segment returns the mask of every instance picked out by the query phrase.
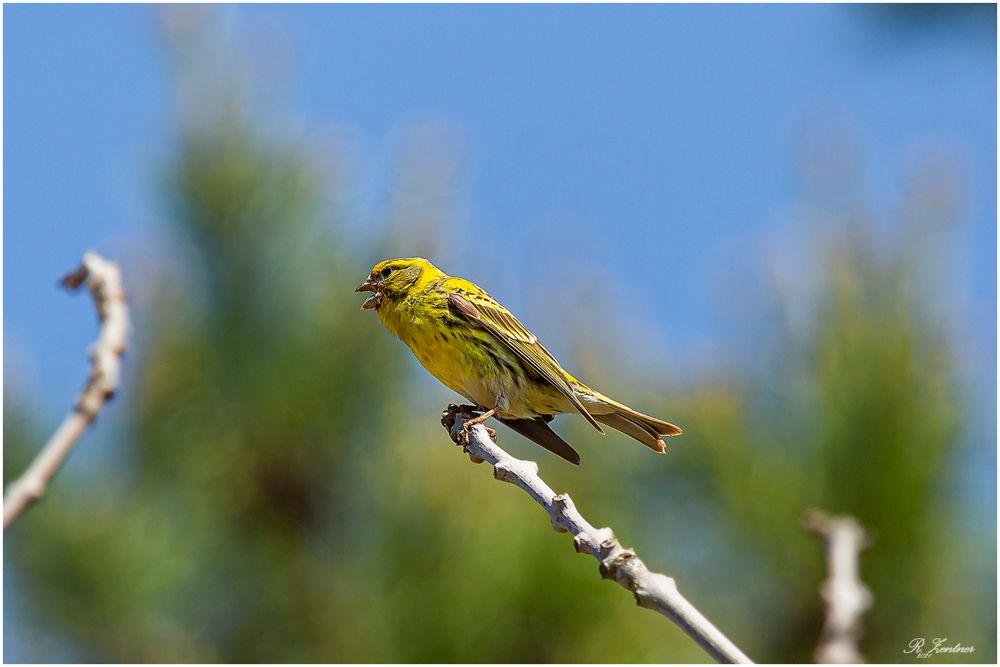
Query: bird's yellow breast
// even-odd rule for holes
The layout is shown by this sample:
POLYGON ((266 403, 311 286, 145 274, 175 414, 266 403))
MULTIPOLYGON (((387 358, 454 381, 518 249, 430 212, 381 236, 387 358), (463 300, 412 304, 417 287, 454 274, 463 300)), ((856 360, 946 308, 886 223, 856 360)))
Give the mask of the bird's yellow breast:
POLYGON ((419 299, 406 299, 391 309, 379 309, 379 316, 385 326, 407 345, 424 368, 445 385, 475 404, 492 408, 497 406, 497 399, 502 397, 504 405, 497 416, 513 418, 532 418, 540 414, 553 414, 574 409, 556 389, 543 383, 527 381, 524 370, 517 358, 489 333, 465 326, 452 326, 445 299, 425 294, 419 299))
POLYGON ((447 307, 445 302, 433 295, 423 295, 423 300, 407 299, 392 309, 379 309, 379 316, 385 326, 404 342, 427 371, 452 390, 481 405, 487 400, 484 383, 477 380, 476 363, 469 356, 468 350, 457 341, 458 332, 452 332, 444 322, 447 307))

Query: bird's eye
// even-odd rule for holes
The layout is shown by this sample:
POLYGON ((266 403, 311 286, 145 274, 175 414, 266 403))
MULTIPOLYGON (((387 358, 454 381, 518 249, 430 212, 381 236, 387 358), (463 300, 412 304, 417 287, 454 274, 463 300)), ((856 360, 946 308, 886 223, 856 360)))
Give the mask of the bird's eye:
POLYGON ((381 276, 384 278, 388 277, 392 272, 392 268, 388 267, 385 267, 381 272, 381 276))

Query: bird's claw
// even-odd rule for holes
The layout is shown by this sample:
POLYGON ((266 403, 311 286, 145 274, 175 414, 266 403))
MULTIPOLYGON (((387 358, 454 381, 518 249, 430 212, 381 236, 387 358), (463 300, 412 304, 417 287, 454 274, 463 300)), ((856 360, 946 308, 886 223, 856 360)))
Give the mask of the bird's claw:
POLYGON ((466 405, 449 404, 445 410, 441 413, 441 423, 447 429, 453 440, 456 444, 462 444, 459 439, 462 432, 465 432, 465 427, 456 433, 455 426, 456 422, 459 415, 472 415, 477 412, 476 406, 466 405))
POLYGON ((465 451, 471 444, 471 430, 467 424, 462 426, 458 431, 455 438, 456 445, 461 445, 465 451))
MULTIPOLYGON (((456 440, 456 444, 462 445, 464 448, 468 448, 471 444, 472 435, 472 428, 477 425, 482 425, 470 422, 466 422, 458 432, 456 440)), ((495 430, 487 426, 483 425, 483 427, 492 441, 496 442, 497 435, 495 430)))
MULTIPOLYGON (((481 423, 474 420, 466 421, 459 430, 454 428, 459 415, 474 415, 481 412, 479 406, 449 404, 446 410, 442 412, 441 419, 442 424, 447 428, 455 444, 468 448, 471 443, 471 431, 472 427, 481 423)), ((496 441, 496 431, 490 427, 483 425, 492 440, 496 441)))

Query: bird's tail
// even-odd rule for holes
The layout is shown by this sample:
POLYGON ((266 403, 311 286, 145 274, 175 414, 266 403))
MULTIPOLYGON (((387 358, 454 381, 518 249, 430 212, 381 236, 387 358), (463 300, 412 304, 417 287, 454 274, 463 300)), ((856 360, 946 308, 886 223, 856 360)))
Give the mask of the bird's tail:
POLYGON ((662 437, 681 435, 683 432, 681 428, 673 424, 638 412, 599 393, 588 389, 593 395, 592 401, 583 401, 589 411, 598 421, 631 437, 658 453, 664 453, 666 445, 662 437), (594 404, 599 402, 600 406, 594 404))

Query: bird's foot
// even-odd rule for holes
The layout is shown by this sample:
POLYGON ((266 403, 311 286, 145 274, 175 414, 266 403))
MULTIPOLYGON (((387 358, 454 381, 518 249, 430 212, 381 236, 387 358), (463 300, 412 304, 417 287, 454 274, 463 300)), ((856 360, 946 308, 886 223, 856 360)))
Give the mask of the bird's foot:
POLYGON ((459 416, 467 416, 478 415, 483 409, 475 405, 465 405, 449 404, 446 409, 441 415, 441 423, 448 431, 453 441, 458 445, 468 446, 469 438, 469 431, 476 422, 472 418, 464 423, 461 429, 456 429, 455 426, 459 416))
MULTIPOLYGON (((464 422, 459 430, 454 428, 459 415, 471 415, 479 413, 484 409, 479 406, 449 404, 447 408, 442 414, 441 419, 442 423, 448 430, 455 444, 467 448, 471 441, 471 429, 476 425, 481 424, 494 414, 495 410, 488 410, 464 422)), ((490 438, 496 441, 496 431, 490 427, 484 426, 490 438)))
MULTIPOLYGON (((472 438, 472 428, 477 425, 482 425, 471 420, 464 424, 458 433, 456 444, 462 445, 464 450, 468 453, 472 438)), ((496 431, 488 426, 483 426, 491 440, 496 443, 496 431)))

